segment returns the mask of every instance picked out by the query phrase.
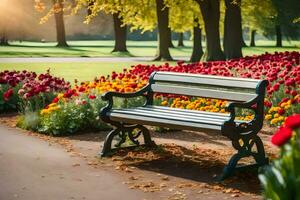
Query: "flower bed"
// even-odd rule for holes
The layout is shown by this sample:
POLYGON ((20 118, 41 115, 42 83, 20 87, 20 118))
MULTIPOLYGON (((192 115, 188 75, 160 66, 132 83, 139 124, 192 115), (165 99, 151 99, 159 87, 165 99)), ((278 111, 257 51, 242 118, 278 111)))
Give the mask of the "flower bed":
MULTIPOLYGON (((266 122, 273 126, 280 126, 287 117, 293 113, 300 113, 300 90, 299 86, 300 80, 300 52, 285 52, 283 53, 266 54, 227 61, 203 62, 187 64, 183 62, 178 62, 176 66, 171 66, 167 63, 158 66, 152 65, 145 65, 139 64, 128 69, 124 69, 121 73, 112 72, 112 75, 106 77, 102 76, 90 82, 76 83, 73 88, 59 94, 50 105, 44 107, 39 114, 39 131, 50 134, 73 133, 77 131, 83 130, 87 127, 99 129, 107 127, 99 121, 98 112, 104 104, 100 97, 105 91, 134 92, 146 85, 150 74, 154 71, 166 71, 226 76, 232 76, 257 79, 267 79, 270 83, 268 87, 265 101, 266 115, 266 122)), ((182 96, 157 94, 155 103, 160 105, 181 108, 214 112, 226 112, 225 107, 228 102, 224 100, 220 100, 182 96)), ((135 105, 144 103, 142 98, 135 98, 125 102, 116 100, 119 107, 135 105)), ((238 119, 245 120, 251 120, 254 116, 252 110, 243 110, 238 114, 238 119)))
POLYGON ((2 98, 0 98, 0 112, 18 111, 22 113, 31 111, 31 112, 39 110, 43 108, 52 101, 53 98, 60 92, 64 92, 70 88, 70 83, 66 82, 62 79, 55 77, 51 75, 49 70, 44 74, 37 75, 35 72, 23 71, 7 71, 0 72, 0 94, 2 98))

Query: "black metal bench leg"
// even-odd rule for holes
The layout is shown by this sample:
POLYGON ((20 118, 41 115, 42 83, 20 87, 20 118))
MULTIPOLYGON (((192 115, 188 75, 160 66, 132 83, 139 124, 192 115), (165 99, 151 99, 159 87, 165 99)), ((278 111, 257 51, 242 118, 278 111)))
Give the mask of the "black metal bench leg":
POLYGON ((222 181, 231 176, 234 172, 234 170, 235 170, 239 160, 242 158, 241 154, 237 153, 233 155, 226 166, 225 167, 224 166, 223 173, 220 178, 220 181, 222 181))
POLYGON ((264 148, 263 144, 261 140, 256 134, 251 134, 253 135, 246 136, 239 139, 232 142, 233 143, 233 147, 238 150, 238 153, 234 154, 229 161, 227 165, 223 168, 223 173, 219 180, 222 181, 231 176, 237 169, 237 168, 241 169, 248 168, 255 168, 263 166, 268 164, 269 162, 268 158, 266 157, 264 148), (255 164, 242 166, 237 167, 239 160, 245 157, 249 157, 252 156, 256 162, 255 164), (258 151, 254 152, 253 149, 254 145, 256 145, 256 150, 258 151), (240 141, 242 139, 242 143, 241 145, 240 141))
POLYGON ((257 164, 260 166, 268 165, 269 164, 269 160, 265 153, 265 152, 264 148, 263 143, 259 136, 255 135, 254 138, 257 149, 257 153, 253 153, 253 155, 252 155, 254 158, 257 164))
POLYGON ((104 143, 102 151, 100 154, 101 157, 105 157, 106 156, 110 153, 111 153, 112 147, 111 149, 112 142, 114 137, 119 134, 121 130, 118 128, 117 128, 113 130, 107 135, 105 140, 104 143))
POLYGON ((117 128, 111 131, 107 136, 104 143, 103 148, 101 154, 100 152, 101 157, 104 157, 108 155, 112 152, 112 143, 113 139, 116 135, 120 135, 120 140, 115 146, 118 148, 127 141, 128 138, 134 145, 138 146, 140 145, 138 140, 136 139, 142 134, 143 134, 145 146, 151 147, 156 146, 155 142, 151 139, 150 133, 148 129, 145 127, 141 125, 130 125, 126 124, 128 125, 121 125, 117 128), (134 133, 134 129, 139 129, 139 131, 134 133))
POLYGON ((139 126, 139 128, 142 132, 144 140, 145 145, 151 147, 156 146, 155 142, 151 139, 151 136, 149 131, 146 127, 142 126, 139 126))

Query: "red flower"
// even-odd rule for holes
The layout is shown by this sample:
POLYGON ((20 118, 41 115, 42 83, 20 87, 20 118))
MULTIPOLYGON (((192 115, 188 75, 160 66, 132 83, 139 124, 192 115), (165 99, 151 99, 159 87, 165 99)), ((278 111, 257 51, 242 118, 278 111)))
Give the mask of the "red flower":
POLYGON ((278 131, 273 135, 271 141, 274 145, 278 146, 282 146, 283 145, 287 142, 289 141, 289 140, 292 136, 292 129, 291 129, 287 127, 280 127, 278 131))
POLYGON ((292 90, 290 94, 293 96, 296 96, 297 95, 297 91, 293 90, 293 92, 292 90))
POLYGON ((3 95, 3 97, 5 101, 9 101, 10 98, 13 94, 13 90, 11 87, 10 89, 6 91, 3 95))
POLYGON ((80 87, 78 91, 81 92, 83 92, 87 89, 84 87, 80 87))
POLYGON ((285 121, 285 126, 291 129, 294 129, 300 127, 300 114, 294 114, 296 115, 292 115, 288 117, 285 121))
POLYGON ((85 105, 87 103, 86 100, 83 100, 82 103, 82 105, 85 105))
POLYGON ((94 95, 89 95, 89 99, 95 99, 97 97, 94 95))
POLYGON ((285 112, 285 110, 281 108, 278 110, 278 114, 281 115, 283 115, 285 112))
POLYGON ((52 102, 52 103, 56 103, 60 100, 56 97, 55 97, 52 102))

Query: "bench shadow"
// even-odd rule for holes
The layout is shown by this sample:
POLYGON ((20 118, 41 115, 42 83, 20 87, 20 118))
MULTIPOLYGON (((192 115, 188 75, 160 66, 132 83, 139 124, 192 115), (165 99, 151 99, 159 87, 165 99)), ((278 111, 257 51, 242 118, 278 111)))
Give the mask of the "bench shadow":
MULTIPOLYGON (((227 145, 223 143, 225 142, 230 142, 227 138, 223 136, 219 133, 214 131, 199 132, 189 131, 174 130, 170 131, 162 132, 157 132, 151 131, 151 135, 154 139, 157 138, 178 140, 188 142, 193 142, 197 143, 202 142, 223 146, 227 145)), ((98 131, 100 132, 79 133, 75 135, 64 136, 66 137, 66 138, 74 140, 89 141, 98 142, 102 142, 104 141, 106 136, 109 132, 110 131, 98 131)))
POLYGON ((205 132, 185 131, 177 130, 173 130, 175 131, 159 132, 151 132, 151 135, 155 138, 171 139, 189 142, 193 142, 197 143, 202 142, 223 146, 227 146, 224 143, 224 142, 229 141, 226 137, 222 136, 220 132, 215 131, 211 130, 206 130, 205 132))
MULTIPOLYGON (((234 149, 224 148, 224 150, 218 150, 203 148, 199 145, 200 148, 196 148, 190 149, 179 145, 171 144, 162 144, 164 145, 159 145, 155 148, 138 147, 132 148, 124 148, 114 152, 113 157, 120 159, 129 166, 135 167, 139 169, 165 175, 172 177, 176 177, 200 183, 212 185, 218 184, 217 179, 222 173, 223 169, 235 151, 234 149)), ((258 173, 257 170, 239 172, 221 183, 224 189, 236 189, 242 192, 252 193, 257 195, 261 194, 261 190, 259 181, 257 177, 258 173)), ((172 132, 162 133, 152 133, 153 137, 172 139, 183 140, 195 142, 204 142, 208 144, 227 145, 219 141, 228 139, 214 132, 207 134, 196 132, 184 132, 180 131, 176 132, 172 132)), ((89 133, 67 136, 67 138, 74 140, 102 142, 104 141, 108 131, 97 133, 89 133)), ((245 159, 244 163, 250 163, 251 159, 245 159)))
POLYGON ((125 162, 128 166, 132 166, 142 170, 145 170, 169 176, 181 178, 201 183, 205 183, 211 185, 221 184, 226 189, 237 189, 240 191, 255 194, 261 194, 261 190, 257 170, 239 172, 222 182, 218 182, 217 180, 222 173, 224 167, 229 159, 231 154, 224 155, 214 150, 191 150, 181 146, 175 145, 168 146, 168 145, 163 145, 163 149, 160 145, 159 148, 154 150, 144 149, 136 151, 129 151, 125 150, 117 152, 116 156, 121 157, 123 162, 125 162), (150 159, 141 155, 151 155, 150 159))

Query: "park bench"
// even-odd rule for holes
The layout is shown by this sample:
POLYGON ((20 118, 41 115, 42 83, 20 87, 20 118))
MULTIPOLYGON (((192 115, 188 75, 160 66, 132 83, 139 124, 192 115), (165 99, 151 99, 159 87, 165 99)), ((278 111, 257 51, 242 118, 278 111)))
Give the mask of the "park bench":
POLYGON ((182 73, 164 72, 153 72, 149 79, 149 83, 140 90, 134 93, 129 93, 107 92, 101 98, 109 103, 101 111, 101 119, 115 127, 107 136, 100 156, 108 156, 112 151, 112 143, 113 139, 117 134, 121 138, 119 142, 116 146, 120 147, 120 145, 126 141, 126 138, 131 140, 134 144, 139 145, 138 137, 142 134, 144 138, 145 145, 150 146, 156 145, 151 139, 149 132, 145 125, 172 128, 182 130, 191 130, 195 131, 211 129, 218 131, 232 141, 232 146, 238 151, 231 158, 223 171, 222 180, 231 175, 239 166, 237 165, 239 160, 245 157, 253 157, 256 163, 250 166, 262 166, 268 163, 268 159, 265 154, 263 143, 257 134, 261 129, 263 125, 264 113, 264 102, 265 90, 268 83, 266 80, 260 80, 240 78, 203 75, 182 73), (227 100, 229 102, 226 108, 228 113, 218 113, 175 108, 153 105, 153 100, 154 94, 169 94, 227 100), (117 109, 113 108, 114 101, 114 97, 129 98, 137 97, 144 96, 146 100, 144 106, 129 108, 117 109), (249 109, 255 112, 253 120, 249 121, 236 120, 237 109, 249 109), (132 131, 137 129, 140 131, 132 131))

